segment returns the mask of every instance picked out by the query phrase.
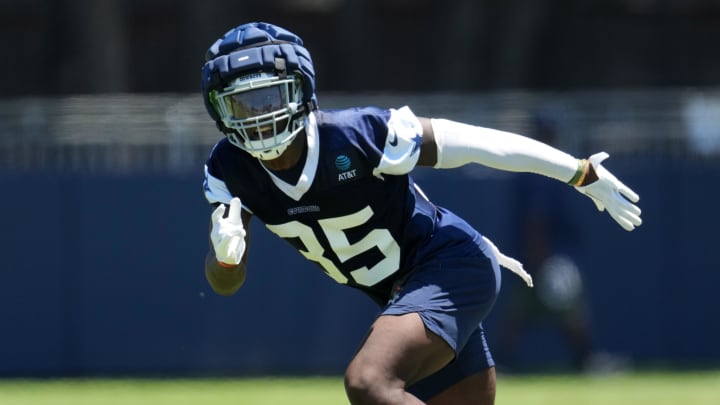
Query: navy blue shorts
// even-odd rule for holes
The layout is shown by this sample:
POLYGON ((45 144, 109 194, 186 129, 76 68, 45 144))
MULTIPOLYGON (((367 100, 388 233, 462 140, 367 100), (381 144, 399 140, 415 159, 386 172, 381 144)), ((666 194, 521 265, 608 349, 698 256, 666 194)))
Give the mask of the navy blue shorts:
POLYGON ((481 322, 488 315, 496 300, 501 284, 500 269, 495 259, 482 256, 474 257, 454 258, 428 262, 419 266, 410 275, 396 290, 392 298, 382 311, 381 315, 400 315, 414 312, 419 314, 427 329, 444 339, 456 354, 456 358, 442 370, 409 387, 409 391, 423 400, 429 399, 468 376, 493 366, 494 362, 485 338, 481 322))

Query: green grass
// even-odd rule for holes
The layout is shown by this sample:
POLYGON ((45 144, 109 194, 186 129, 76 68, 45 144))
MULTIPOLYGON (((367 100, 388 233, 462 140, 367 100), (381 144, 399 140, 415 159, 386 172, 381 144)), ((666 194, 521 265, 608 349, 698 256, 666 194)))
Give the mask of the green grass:
MULTIPOLYGON (((346 404, 341 378, 317 378, 185 379, 116 379, 0 380, 0 404, 15 405, 65 404, 80 405, 90 404, 117 405, 199 404, 286 405, 329 405, 346 404)), ((635 373, 606 376, 499 376, 497 401, 498 405, 540 405, 544 404, 563 405, 627 404, 638 405, 716 405, 720 404, 720 371, 696 373, 635 373)))
POLYGON ((550 405, 598 405, 602 404, 629 405, 720 405, 720 371, 697 373, 653 373, 619 374, 604 376, 556 376, 516 378, 512 377, 498 378, 497 404, 550 405))

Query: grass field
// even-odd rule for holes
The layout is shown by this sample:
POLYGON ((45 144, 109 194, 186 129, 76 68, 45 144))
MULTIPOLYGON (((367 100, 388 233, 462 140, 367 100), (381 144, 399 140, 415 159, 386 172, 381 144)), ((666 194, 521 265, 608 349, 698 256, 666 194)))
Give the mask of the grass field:
MULTIPOLYGON (((31 380, 0 380, 0 404, 7 405, 71 404, 76 405, 102 404, 107 405, 121 404, 125 405, 194 404, 208 405, 219 404, 266 405, 327 405, 346 404, 341 378, 317 378, 194 379, 163 380, 149 379, 31 380)), ((606 376, 499 376, 497 404, 502 405, 550 405, 593 405, 597 404, 630 405, 720 405, 720 371, 696 373, 637 373, 606 376)))

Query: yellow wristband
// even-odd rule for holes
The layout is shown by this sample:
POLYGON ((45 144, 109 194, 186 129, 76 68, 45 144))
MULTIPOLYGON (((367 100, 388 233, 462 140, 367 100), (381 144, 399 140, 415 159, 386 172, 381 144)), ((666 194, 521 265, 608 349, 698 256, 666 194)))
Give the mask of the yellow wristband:
POLYGON ((572 186, 576 186, 581 185, 584 180, 589 170, 589 162, 585 159, 578 159, 578 167, 573 177, 566 183, 572 186))

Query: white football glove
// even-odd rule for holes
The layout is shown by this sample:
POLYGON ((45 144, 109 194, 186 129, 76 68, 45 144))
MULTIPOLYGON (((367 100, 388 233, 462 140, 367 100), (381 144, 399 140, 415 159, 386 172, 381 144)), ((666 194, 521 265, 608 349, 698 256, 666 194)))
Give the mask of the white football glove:
POLYGON ((575 188, 581 193, 591 198, 600 212, 606 209, 613 219, 627 231, 631 231, 636 227, 642 224, 640 208, 633 204, 639 202, 639 196, 621 182, 605 168, 600 163, 610 156, 605 152, 600 152, 591 156, 588 160, 597 174, 598 179, 594 182, 586 186, 576 186, 575 188))
POLYGON ((231 200, 229 210, 228 216, 224 219, 225 205, 221 204, 215 209, 211 216, 212 222, 211 239, 218 262, 233 265, 239 264, 242 258, 246 248, 245 236, 246 232, 243 226, 241 216, 241 200, 236 197, 231 200))

